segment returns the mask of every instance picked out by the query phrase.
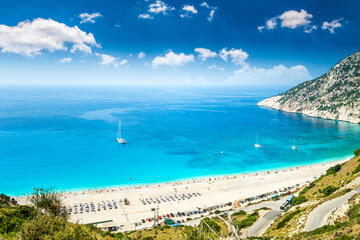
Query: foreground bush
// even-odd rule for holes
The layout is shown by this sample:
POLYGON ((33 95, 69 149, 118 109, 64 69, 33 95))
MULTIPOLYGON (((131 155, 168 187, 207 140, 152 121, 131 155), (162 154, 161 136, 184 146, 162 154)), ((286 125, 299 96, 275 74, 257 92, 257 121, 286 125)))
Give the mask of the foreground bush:
POLYGON ((60 217, 48 216, 40 214, 33 219, 25 224, 22 228, 20 232, 20 238, 23 240, 43 240, 47 239, 58 240, 73 240, 77 239, 86 240, 94 240, 98 239, 95 233, 91 232, 90 229, 83 225, 67 223, 66 219, 60 217))
POLYGON ((62 204, 62 202, 60 198, 60 195, 53 190, 55 189, 43 189, 45 190, 38 191, 34 191, 32 195, 29 196, 29 200, 35 207, 41 211, 54 216, 59 216, 66 217, 66 211, 62 204))
POLYGON ((30 206, 15 206, 13 207, 5 208, 1 208, 0 211, 0 234, 7 234, 12 232, 16 232, 20 231, 21 228, 24 223, 29 220, 33 218, 37 215, 37 212, 35 208, 30 206))

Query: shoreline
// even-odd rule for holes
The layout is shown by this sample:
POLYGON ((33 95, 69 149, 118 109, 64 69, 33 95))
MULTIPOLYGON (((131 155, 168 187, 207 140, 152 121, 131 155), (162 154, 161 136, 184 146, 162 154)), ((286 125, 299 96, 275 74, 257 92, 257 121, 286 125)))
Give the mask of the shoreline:
MULTIPOLYGON (((176 215, 171 218, 175 221, 185 221, 189 219, 194 219, 207 214, 202 212, 194 215, 188 213, 214 207, 224 210, 246 206, 248 199, 254 201, 267 199, 274 195, 295 191, 324 174, 329 167, 348 161, 351 157, 347 157, 330 161, 275 169, 255 172, 188 179, 163 183, 95 189, 76 191, 62 192, 61 196, 63 203, 69 211, 69 221, 84 224, 95 224, 99 227, 117 226, 122 232, 151 227, 156 223, 152 220, 157 209, 159 216, 162 216, 162 220, 171 214, 176 215), (177 217, 176 213, 186 213, 177 217)), ((15 197, 19 204, 28 204, 27 196, 15 197)))
MULTIPOLYGON (((112 190, 127 189, 156 186, 163 185, 167 185, 181 182, 196 181, 212 178, 231 177, 237 176, 236 177, 251 175, 254 174, 259 174, 278 171, 291 169, 292 168, 302 168, 310 166, 322 165, 323 164, 342 163, 349 160, 355 156, 350 155, 339 158, 333 158, 322 160, 312 163, 307 163, 290 165, 282 167, 264 169, 256 170, 251 170, 246 172, 238 173, 220 174, 199 176, 195 177, 188 177, 167 181, 156 182, 146 183, 138 183, 118 185, 114 185, 104 186, 89 188, 76 188, 60 190, 54 190, 62 195, 67 195, 75 193, 100 192, 112 190)), ((17 199, 21 199, 30 195, 31 193, 16 195, 9 195, 17 199)))

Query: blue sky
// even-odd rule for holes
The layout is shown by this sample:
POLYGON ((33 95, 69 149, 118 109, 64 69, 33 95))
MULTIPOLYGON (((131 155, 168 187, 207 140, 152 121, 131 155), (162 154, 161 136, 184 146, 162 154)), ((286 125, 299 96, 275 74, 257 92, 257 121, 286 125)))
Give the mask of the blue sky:
POLYGON ((354 0, 334 1, 297 0, 207 1, 140 0, 104 1, 65 1, 3 1, 0 11, 0 84, 76 84, 99 85, 231 85, 248 86, 289 86, 321 75, 340 60, 359 49, 360 32, 359 1, 354 0))

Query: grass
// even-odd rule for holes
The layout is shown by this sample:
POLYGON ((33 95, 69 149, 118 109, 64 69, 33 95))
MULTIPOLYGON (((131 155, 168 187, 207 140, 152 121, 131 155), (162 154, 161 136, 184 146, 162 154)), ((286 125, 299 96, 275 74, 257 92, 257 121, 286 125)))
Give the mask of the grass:
POLYGON ((300 196, 301 195, 305 196, 308 201, 320 200, 320 199, 328 196, 333 193, 335 188, 338 189, 348 183, 357 177, 353 175, 353 172, 357 167, 359 165, 358 160, 360 160, 360 155, 359 155, 342 164, 340 168, 335 166, 331 168, 329 168, 326 175, 324 175, 311 183, 300 192, 300 196))
POLYGON ((297 210, 292 212, 286 215, 285 216, 276 226, 277 229, 283 228, 286 224, 288 222, 295 216, 301 212, 299 209, 297 210))
POLYGON ((239 221, 234 221, 234 225, 240 230, 248 227, 254 224, 259 217, 259 213, 256 211, 251 214, 247 215, 243 220, 239 221))
POLYGON ((292 202, 292 206, 298 205, 302 203, 307 202, 307 200, 306 196, 302 195, 297 196, 299 197, 293 197, 292 202))

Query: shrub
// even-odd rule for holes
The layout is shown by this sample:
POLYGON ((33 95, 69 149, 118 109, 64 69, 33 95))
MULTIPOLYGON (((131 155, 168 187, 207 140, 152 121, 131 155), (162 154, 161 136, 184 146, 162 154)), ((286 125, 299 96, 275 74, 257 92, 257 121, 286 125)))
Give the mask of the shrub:
POLYGON ((337 187, 331 185, 326 187, 322 190, 322 193, 325 195, 323 196, 328 196, 330 195, 338 189, 337 187))
POLYGON ((338 164, 334 166, 329 168, 326 172, 326 175, 334 175, 341 169, 341 165, 339 164, 338 164))
POLYGON ((221 228, 216 222, 208 218, 206 218, 201 221, 201 225, 200 227, 206 231, 208 232, 212 232, 211 231, 209 228, 210 227, 213 231, 218 232, 220 232, 221 228))
POLYGON ((312 183, 308 183, 310 184, 304 188, 299 194, 301 195, 304 194, 309 190, 315 186, 315 183, 311 182, 312 183))
POLYGON ((360 164, 359 164, 352 173, 352 174, 356 174, 356 173, 360 172, 360 164))
POLYGON ((354 153, 357 157, 360 153, 360 149, 356 149, 354 152, 354 153))
POLYGON ((34 191, 32 195, 29 196, 29 201, 38 209, 45 211, 45 212, 54 216, 58 216, 67 217, 65 209, 62 205, 62 202, 59 195, 52 189, 45 189, 41 191, 34 191))
POLYGON ((295 216, 301 212, 299 209, 295 211, 288 214, 277 224, 276 228, 279 229, 285 226, 288 221, 289 221, 295 216))
POLYGON ((242 210, 239 210, 239 211, 232 214, 231 216, 241 216, 246 215, 246 212, 242 210))
POLYGON ((310 232, 311 234, 316 235, 320 235, 325 233, 330 232, 337 229, 341 228, 346 225, 346 222, 338 222, 333 225, 325 225, 310 232))
POLYGON ((292 204, 293 206, 298 205, 307 201, 307 198, 303 195, 299 195, 298 197, 293 197, 292 202, 292 204))
POLYGON ((0 234, 5 234, 13 232, 18 232, 22 226, 26 221, 31 219, 35 217, 37 213, 36 209, 34 207, 28 206, 17 206, 12 208, 0 209, 0 234))
POLYGON ((356 204, 355 205, 354 204, 348 212, 347 211, 347 215, 348 215, 350 219, 356 219, 356 218, 360 219, 360 204, 356 204))
POLYGON ((75 224, 68 223, 65 218, 51 216, 47 216, 39 213, 36 217, 26 223, 22 228, 20 232, 20 238, 23 240, 49 239, 56 240, 71 240, 75 239, 88 240, 93 240, 97 239, 96 235, 90 231, 90 229, 83 225, 75 224))
POLYGON ((243 220, 239 222, 235 223, 235 224, 238 228, 239 230, 250 226, 258 219, 259 215, 257 211, 247 216, 246 219, 243 220))

